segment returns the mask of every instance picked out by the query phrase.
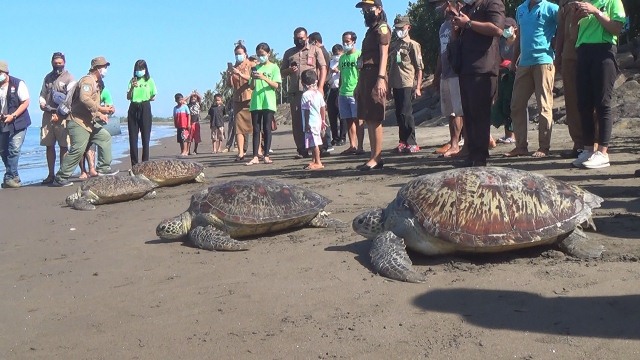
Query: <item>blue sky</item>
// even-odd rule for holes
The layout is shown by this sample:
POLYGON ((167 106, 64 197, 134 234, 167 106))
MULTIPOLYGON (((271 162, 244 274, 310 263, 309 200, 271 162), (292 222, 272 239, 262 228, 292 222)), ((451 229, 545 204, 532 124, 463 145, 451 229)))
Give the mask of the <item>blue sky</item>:
MULTIPOLYGON (((203 92, 214 87, 227 62, 233 61, 233 45, 239 38, 244 40, 251 55, 259 42, 267 42, 280 56, 292 45, 293 29, 302 25, 311 32, 320 31, 327 48, 341 41, 343 31, 353 30, 359 35, 358 46, 364 35, 365 29, 360 11, 354 7, 357 1, 345 0, 326 0, 317 2, 306 0, 285 0, 205 1, 179 2, 140 0, 109 0, 105 1, 69 0, 56 1, 42 0, 7 1, 2 3, 2 11, 7 19, 0 58, 9 62, 10 74, 25 81, 32 97, 30 111, 37 125, 41 116, 37 100, 44 76, 51 70, 50 60, 53 52, 62 51, 66 56, 68 70, 77 78, 87 73, 92 57, 103 55, 112 63, 104 82, 113 94, 117 115, 124 116, 127 110, 126 87, 136 59, 145 59, 160 92, 152 108, 155 116, 170 117, 175 92, 187 93, 194 89, 203 92)), ((397 13, 405 14, 409 2, 385 0, 383 5, 391 23, 397 13)))

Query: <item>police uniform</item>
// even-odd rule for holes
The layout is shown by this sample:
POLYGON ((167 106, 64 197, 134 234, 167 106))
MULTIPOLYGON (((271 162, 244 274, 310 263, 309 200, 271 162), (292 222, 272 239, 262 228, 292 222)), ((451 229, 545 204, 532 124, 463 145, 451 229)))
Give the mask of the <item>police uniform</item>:
MULTIPOLYGON (((357 105, 358 118, 371 122, 380 122, 384 121, 385 105, 386 99, 382 99, 378 102, 374 101, 373 91, 379 78, 380 56, 380 46, 390 44, 391 34, 389 26, 385 22, 380 22, 367 30, 365 37, 362 43, 361 56, 358 62, 360 69, 358 83, 355 93, 355 97, 357 105)), ((387 77, 385 76, 385 87, 386 85, 387 77)))
MULTIPOLYGON (((70 139, 69 151, 64 158, 56 175, 56 181, 67 180, 78 165, 89 143, 97 145, 99 151, 97 169, 98 173, 107 173, 111 171, 110 165, 112 160, 111 147, 111 135, 96 120, 102 114, 99 110, 100 104, 100 94, 96 77, 90 73, 79 80, 72 96, 71 111, 67 125, 70 139)), ((91 61, 91 71, 98 66, 110 65, 102 56, 91 61)))
POLYGON ((290 68, 292 63, 297 63, 298 69, 297 73, 289 74, 289 101, 292 120, 292 131, 298 154, 308 156, 308 152, 305 146, 304 139, 304 129, 302 123, 301 99, 304 89, 300 77, 303 72, 307 70, 317 70, 328 65, 321 48, 307 44, 304 48, 300 49, 293 47, 285 51, 281 65, 281 71, 290 68))
MULTIPOLYGON (((413 115, 412 98, 417 75, 423 68, 423 64, 420 44, 407 36, 403 38, 398 38, 390 44, 389 53, 389 87, 393 89, 396 119, 399 129, 399 142, 407 146, 417 145, 415 135, 415 124, 413 115)), ((409 17, 399 16, 394 21, 394 27, 399 28, 409 25, 409 17)))

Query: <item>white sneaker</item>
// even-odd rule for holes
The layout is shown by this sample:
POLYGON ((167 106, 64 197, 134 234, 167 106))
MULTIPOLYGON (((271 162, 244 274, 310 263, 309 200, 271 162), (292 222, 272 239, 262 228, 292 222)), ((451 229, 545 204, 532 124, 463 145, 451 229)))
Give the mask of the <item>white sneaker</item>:
POLYGON ((579 154, 576 160, 574 160, 571 164, 575 167, 581 168, 583 167, 583 163, 587 161, 593 155, 593 151, 588 150, 584 150, 579 153, 579 154))
POLYGON ((589 169, 597 169, 606 167, 610 166, 609 158, 608 154, 605 154, 597 150, 588 160, 582 163, 582 166, 589 169))

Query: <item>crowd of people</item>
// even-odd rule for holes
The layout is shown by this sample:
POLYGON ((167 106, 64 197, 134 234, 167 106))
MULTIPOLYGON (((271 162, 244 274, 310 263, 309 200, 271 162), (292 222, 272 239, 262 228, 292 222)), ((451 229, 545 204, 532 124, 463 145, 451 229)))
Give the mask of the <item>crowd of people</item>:
MULTIPOLYGON (((618 37, 626 20, 622 0, 561 0, 556 4, 548 0, 526 0, 516 10, 515 18, 506 17, 503 0, 429 0, 443 20, 439 31, 440 47, 433 86, 440 94, 442 114, 449 118, 450 141, 435 151, 443 156, 461 158, 460 166, 486 166, 490 148, 496 144, 490 133, 490 126, 504 126, 505 136, 496 140, 516 147, 503 156, 549 157, 552 131, 553 84, 556 73, 562 74, 569 130, 574 146, 562 155, 573 159, 573 166, 594 169, 610 166, 608 150, 612 127, 611 97, 618 70, 615 56, 618 37), (527 141, 528 101, 533 94, 536 98, 538 115, 538 149, 530 154, 527 141)), ((258 43, 252 56, 241 42, 234 47, 235 64, 229 62, 226 82, 234 91, 226 106, 222 95, 216 94, 208 115, 214 153, 230 151, 234 142, 237 146, 236 161, 249 165, 272 164, 271 153, 272 131, 276 129, 277 93, 285 80, 289 83, 287 95, 297 159, 312 159, 304 168, 310 170, 323 170, 322 154, 333 151, 335 146, 347 146, 342 155, 363 155, 365 125, 371 149, 369 159, 357 168, 363 172, 384 168, 382 155, 383 123, 387 99, 394 99, 399 139, 394 151, 401 153, 414 153, 421 150, 416 140, 412 100, 422 95, 423 65, 421 45, 410 37, 412 25, 408 16, 397 16, 390 28, 381 0, 362 0, 355 5, 361 10, 367 30, 359 46, 357 33, 345 30, 340 42, 326 50, 321 34, 298 27, 293 32, 293 47, 285 51, 280 67, 271 61, 273 52, 267 43, 258 43), (224 132, 224 117, 229 117, 228 133, 224 132), (250 159, 246 158, 249 141, 252 146, 250 159)), ((52 71, 45 76, 39 98, 42 112, 41 145, 45 146, 49 173, 42 183, 69 187, 71 173, 81 164, 81 178, 111 174, 111 137, 102 125, 115 110, 103 80, 110 64, 103 56, 92 59, 88 74, 77 80, 65 69, 65 55, 56 51, 51 58, 52 71), (59 147, 60 169, 55 173, 56 143, 59 147)), ((6 169, 2 187, 19 188, 18 161, 26 130, 31 123, 28 91, 23 81, 10 75, 8 63, 0 61, 0 103, 2 107, 0 129, 0 153, 6 169)), ((130 105, 127 113, 131 165, 148 160, 152 113, 151 104, 158 92, 145 60, 137 60, 126 92, 130 105), (142 155, 138 158, 138 136, 142 143, 142 155)), ((194 90, 186 99, 181 93, 175 95, 174 119, 181 156, 199 152, 202 97, 194 90)))

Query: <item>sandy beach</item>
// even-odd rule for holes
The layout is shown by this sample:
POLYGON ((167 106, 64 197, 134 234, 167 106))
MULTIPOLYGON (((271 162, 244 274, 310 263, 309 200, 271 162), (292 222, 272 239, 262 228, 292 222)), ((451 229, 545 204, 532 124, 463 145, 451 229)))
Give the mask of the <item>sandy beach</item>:
MULTIPOLYGON (((574 170, 558 153, 571 145, 565 125, 554 126, 551 158, 501 158, 512 145, 500 145, 492 151, 490 164, 539 172, 578 185, 606 199, 602 207, 594 212, 598 232, 588 235, 604 244, 607 250, 600 260, 576 260, 548 247, 499 255, 428 257, 410 253, 416 269, 429 277, 424 285, 391 281, 373 273, 369 260, 369 242, 349 229, 306 228, 252 239, 250 251, 232 253, 203 251, 184 243, 159 241, 154 229, 162 219, 175 216, 188 207, 190 195, 208 185, 197 183, 159 189, 157 199, 99 206, 95 212, 75 211, 65 206, 64 198, 76 189, 29 186, 13 191, 1 191, 0 287, 0 359, 419 359, 631 359, 640 357, 640 282, 639 180, 632 175, 638 167, 638 122, 622 121, 614 125, 610 167, 599 170, 574 170)), ((207 165, 207 184, 239 178, 265 176, 312 188, 333 201, 326 210, 347 223, 365 209, 386 205, 404 183, 417 176, 453 168, 450 160, 438 159, 432 150, 448 140, 448 127, 419 127, 417 134, 423 152, 405 155, 385 153, 385 169, 364 174, 354 169, 368 157, 332 156, 324 159, 325 171, 310 172, 302 169, 306 161, 295 160, 290 129, 282 124, 274 135, 274 164, 249 166, 234 162, 235 153, 211 155, 208 129, 203 128, 202 153, 191 158, 207 165)), ((179 148, 170 137, 151 150, 152 158, 173 157, 179 148)), ((397 127, 386 127, 384 149, 390 149, 397 143, 397 127)), ((532 124, 529 131, 530 149, 537 147, 537 131, 532 124)), ((495 138, 503 131, 492 129, 495 138)), ((129 168, 126 159, 120 168, 129 168)))

